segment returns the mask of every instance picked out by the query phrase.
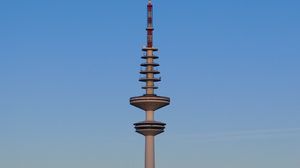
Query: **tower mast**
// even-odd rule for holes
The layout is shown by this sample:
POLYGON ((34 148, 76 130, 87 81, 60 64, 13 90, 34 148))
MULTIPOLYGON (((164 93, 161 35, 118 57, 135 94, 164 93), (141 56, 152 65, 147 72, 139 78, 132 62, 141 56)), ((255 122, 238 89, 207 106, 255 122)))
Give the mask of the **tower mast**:
POLYGON ((166 124, 162 122, 155 121, 154 116, 154 112, 158 109, 163 107, 169 105, 170 101, 170 97, 157 96, 154 92, 154 90, 159 88, 155 84, 155 82, 159 82, 162 78, 158 78, 154 75, 160 74, 160 72, 154 68, 159 66, 159 64, 153 61, 159 58, 153 53, 159 49, 153 47, 153 30, 154 32, 153 23, 153 5, 151 0, 148 0, 147 11, 147 29, 146 27, 147 35, 147 46, 143 48, 144 54, 141 58, 146 61, 140 65, 144 68, 139 73, 145 76, 141 78, 138 81, 145 82, 145 86, 141 87, 146 91, 144 95, 130 98, 130 104, 145 111, 145 121, 135 123, 135 128, 137 132, 145 136, 145 168, 155 168, 155 158, 154 137, 159 134, 163 132, 166 124))

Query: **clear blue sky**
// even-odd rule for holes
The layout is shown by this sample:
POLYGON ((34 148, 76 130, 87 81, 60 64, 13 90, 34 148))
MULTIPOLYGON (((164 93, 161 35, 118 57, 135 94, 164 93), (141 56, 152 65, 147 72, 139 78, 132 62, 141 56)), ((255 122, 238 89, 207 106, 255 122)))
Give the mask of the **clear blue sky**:
MULTIPOLYGON (((129 105, 128 98, 143 94, 138 81, 141 47, 145 44, 146 0, 116 1, 72 0, 1 0, 0 7, 0 168, 143 168, 143 137, 135 133, 131 123, 143 120, 144 116, 143 112, 129 105)), ((157 137, 157 168, 202 168, 300 168, 300 45, 300 0, 228 0, 202 0, 178 1, 154 0, 155 10, 155 44, 159 49, 162 78, 158 94, 172 97, 172 105, 156 112, 156 119, 168 123, 165 133, 157 137)))

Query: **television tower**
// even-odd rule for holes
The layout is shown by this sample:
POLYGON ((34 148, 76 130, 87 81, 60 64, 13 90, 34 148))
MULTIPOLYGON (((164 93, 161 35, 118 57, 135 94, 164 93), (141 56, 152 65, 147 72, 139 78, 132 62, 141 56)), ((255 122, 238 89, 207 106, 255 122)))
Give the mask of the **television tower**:
POLYGON ((146 61, 140 65, 143 67, 139 74, 145 75, 138 81, 145 82, 145 86, 142 87, 142 89, 145 89, 145 94, 141 96, 135 97, 130 98, 130 104, 145 111, 146 116, 144 121, 140 122, 134 124, 137 132, 145 136, 145 168, 155 168, 155 158, 154 137, 159 134, 163 132, 166 124, 162 122, 156 121, 154 119, 154 112, 158 109, 163 107, 169 105, 170 101, 170 97, 157 96, 153 91, 158 88, 154 83, 161 81, 161 77, 157 78, 156 75, 161 73, 154 67, 158 67, 160 65, 153 61, 159 58, 153 53, 159 49, 153 47, 153 8, 152 1, 148 0, 147 11, 147 29, 146 27, 147 35, 147 46, 142 48, 142 51, 144 51, 144 56, 140 57, 146 61))

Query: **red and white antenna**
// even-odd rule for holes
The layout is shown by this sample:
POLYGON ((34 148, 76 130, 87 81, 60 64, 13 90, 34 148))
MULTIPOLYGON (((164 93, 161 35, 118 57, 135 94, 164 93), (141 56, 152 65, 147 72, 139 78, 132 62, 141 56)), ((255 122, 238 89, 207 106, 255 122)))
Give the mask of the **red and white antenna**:
POLYGON ((147 30, 146 28, 147 32, 147 47, 152 48, 153 46, 153 29, 154 31, 153 26, 153 8, 152 1, 150 0, 148 1, 147 10, 147 30))

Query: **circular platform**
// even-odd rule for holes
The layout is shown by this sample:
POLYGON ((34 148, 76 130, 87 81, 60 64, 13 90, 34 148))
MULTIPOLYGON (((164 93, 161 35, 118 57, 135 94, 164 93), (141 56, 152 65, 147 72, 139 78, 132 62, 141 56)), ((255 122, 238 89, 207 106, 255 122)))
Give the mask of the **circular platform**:
POLYGON ((146 96, 148 95, 143 95, 145 96, 134 97, 130 98, 130 104, 141 109, 145 111, 154 111, 165 106, 169 105, 170 103, 170 99, 169 97, 165 97, 152 95, 146 96))
POLYGON ((150 135, 154 136, 159 134, 165 131, 164 130, 166 124, 161 122, 155 121, 142 121, 144 122, 139 122, 134 124, 135 126, 136 132, 137 132, 145 136, 150 135))

